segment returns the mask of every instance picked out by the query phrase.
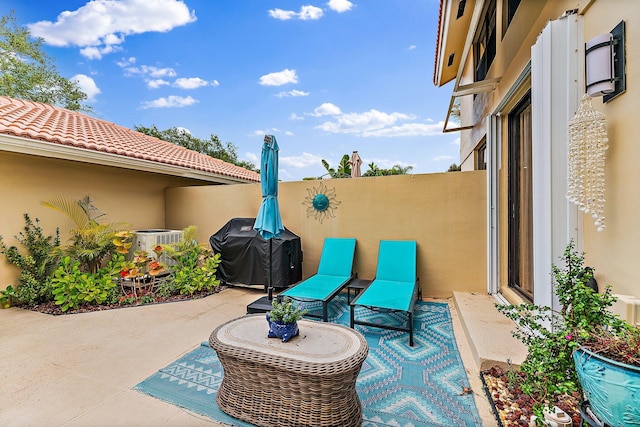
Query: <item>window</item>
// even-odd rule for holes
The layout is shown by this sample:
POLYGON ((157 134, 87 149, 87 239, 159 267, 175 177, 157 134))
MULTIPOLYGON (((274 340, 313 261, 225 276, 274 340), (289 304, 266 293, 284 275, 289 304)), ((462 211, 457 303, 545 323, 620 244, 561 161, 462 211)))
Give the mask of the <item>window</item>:
POLYGON ((459 0, 457 16, 456 19, 458 19, 464 15, 466 3, 466 0, 459 0))
POLYGON ((505 0, 503 6, 503 35, 506 30, 510 24, 515 14, 517 9, 521 2, 521 0, 505 0))
POLYGON ((479 29, 473 46, 474 50, 475 72, 475 81, 480 81, 484 80, 495 57, 496 53, 496 0, 491 0, 487 7, 479 25, 479 29))
POLYGON ((476 165, 475 169, 478 170, 485 170, 487 169, 486 158, 486 135, 481 142, 476 150, 476 165))
POLYGON ((528 300, 533 301, 534 288, 533 283, 533 261, 532 178, 532 148, 531 97, 529 92, 523 99, 509 114, 508 119, 508 243, 508 284, 528 300))

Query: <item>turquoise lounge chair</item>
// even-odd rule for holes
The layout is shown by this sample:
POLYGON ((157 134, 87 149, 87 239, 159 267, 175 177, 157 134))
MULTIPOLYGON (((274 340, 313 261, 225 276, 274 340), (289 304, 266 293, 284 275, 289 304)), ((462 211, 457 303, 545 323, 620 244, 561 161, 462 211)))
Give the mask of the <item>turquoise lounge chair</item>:
POLYGON ((307 314, 312 317, 320 317, 327 323, 328 311, 328 304, 355 276, 353 272, 353 261, 356 242, 356 238, 326 238, 324 242, 317 274, 312 276, 289 289, 279 294, 278 298, 289 297, 298 301, 321 301, 323 309, 322 316, 307 314))
POLYGON ((356 324, 376 327, 409 332, 409 345, 413 347, 413 310, 416 299, 421 298, 421 293, 417 277, 416 260, 417 243, 413 241, 380 240, 376 277, 371 284, 350 303, 350 324, 352 328, 356 324), (405 312, 408 316, 408 323, 407 327, 380 324, 355 319, 355 309, 359 305, 375 311, 405 312))

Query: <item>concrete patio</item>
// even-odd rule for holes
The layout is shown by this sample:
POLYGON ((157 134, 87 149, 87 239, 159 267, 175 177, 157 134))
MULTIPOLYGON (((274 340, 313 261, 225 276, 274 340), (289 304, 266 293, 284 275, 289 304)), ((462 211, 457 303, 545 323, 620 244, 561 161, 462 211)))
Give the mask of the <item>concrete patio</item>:
MULTIPOLYGON (((264 294, 260 291, 243 288, 229 288, 204 299, 63 316, 52 316, 14 308, 0 311, 1 339, 0 358, 2 362, 0 374, 0 426, 180 426, 221 425, 211 420, 133 390, 134 386, 164 366, 206 341, 214 328, 223 322, 244 315, 248 304, 264 294)), ((496 423, 479 379, 478 348, 468 343, 455 302, 449 301, 458 345, 484 426, 492 426, 496 423)))

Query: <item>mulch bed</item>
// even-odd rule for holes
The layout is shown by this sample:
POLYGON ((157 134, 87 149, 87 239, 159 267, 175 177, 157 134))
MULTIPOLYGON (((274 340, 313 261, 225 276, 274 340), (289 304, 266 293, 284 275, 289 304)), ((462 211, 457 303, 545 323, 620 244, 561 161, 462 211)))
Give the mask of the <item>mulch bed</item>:
MULTIPOLYGON (((480 376, 485 386, 485 391, 492 406, 499 425, 503 427, 528 427, 531 419, 534 400, 531 396, 524 394, 519 384, 524 374, 518 371, 508 376, 498 365, 492 368, 481 372, 480 376)), ((571 396, 566 396, 554 404, 572 418, 574 427, 580 426, 580 417, 579 408, 580 398, 578 394, 571 396)))
POLYGON ((166 297, 155 297, 155 302, 146 303, 122 304, 86 305, 80 307, 76 310, 69 310, 65 312, 61 310, 60 306, 56 305, 54 301, 51 301, 30 307, 26 306, 19 306, 19 308, 56 316, 101 311, 146 305, 150 305, 163 303, 176 302, 188 300, 200 299, 219 292, 225 288, 221 285, 212 291, 204 292, 197 292, 192 295, 174 295, 166 297))

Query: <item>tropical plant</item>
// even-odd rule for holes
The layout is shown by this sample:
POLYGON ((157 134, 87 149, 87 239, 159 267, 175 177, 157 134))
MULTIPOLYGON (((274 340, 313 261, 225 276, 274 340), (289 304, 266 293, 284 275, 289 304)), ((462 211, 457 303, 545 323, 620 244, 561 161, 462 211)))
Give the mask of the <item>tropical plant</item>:
POLYGON ((114 241, 118 232, 128 228, 125 223, 99 223, 98 219, 106 214, 94 206, 89 196, 85 196, 82 200, 71 200, 62 196, 58 196, 42 202, 44 206, 54 209, 64 214, 75 223, 76 228, 71 230, 69 244, 56 248, 58 254, 67 256, 79 261, 81 270, 95 274, 113 254, 117 250, 114 241))
POLYGON ((323 159, 321 162, 323 166, 327 171, 331 178, 351 178, 351 165, 349 162, 350 158, 348 154, 344 154, 341 159, 337 170, 331 167, 327 161, 323 159))
POLYGON ((6 96, 61 106, 71 110, 92 112, 91 107, 82 103, 87 99, 87 95, 82 91, 77 83, 62 76, 58 71, 53 60, 44 52, 42 47, 44 40, 40 38, 33 38, 27 28, 18 26, 13 10, 6 16, 0 17, 0 93, 6 96))
POLYGON ((566 247, 562 259, 564 266, 560 267, 554 264, 552 268, 555 292, 560 302, 560 309, 556 311, 549 307, 531 304, 509 305, 497 305, 498 310, 514 321, 519 328, 513 334, 527 346, 527 355, 520 368, 525 374, 522 386, 522 391, 535 399, 534 412, 538 419, 544 419, 543 411, 545 407, 552 407, 559 396, 580 392, 581 388, 577 378, 572 352, 578 348, 593 335, 600 335, 603 330, 618 332, 624 330, 624 322, 611 312, 610 308, 616 299, 612 294, 609 286, 600 294, 587 285, 592 277, 592 270, 583 268, 584 254, 576 253, 573 240, 566 247))
POLYGON ((215 274, 220 261, 220 254, 213 254, 212 250, 206 246, 196 241, 196 226, 189 226, 183 230, 183 236, 180 242, 161 245, 162 250, 158 255, 163 254, 174 262, 168 279, 161 292, 177 292, 190 295, 203 291, 210 291, 217 287, 220 283, 215 274))
POLYGON ((268 313, 270 321, 279 322, 285 324, 290 324, 298 321, 307 313, 307 309, 301 310, 298 306, 290 297, 286 297, 279 303, 278 298, 274 298, 272 302, 272 310, 268 313))
POLYGON ((94 274, 80 270, 80 262, 68 256, 64 256, 60 265, 51 280, 52 292, 54 296, 56 304, 61 306, 61 310, 65 312, 70 309, 78 309, 80 305, 89 304, 102 304, 113 298, 113 291, 116 287, 116 284, 112 277, 104 272, 99 272, 94 274))
POLYGON ((7 247, 0 235, 0 253, 6 256, 7 262, 21 268, 16 286, 5 293, 9 296, 5 299, 5 304, 12 303, 32 305, 51 300, 52 296, 48 284, 48 280, 59 263, 59 258, 53 255, 54 249, 59 246, 59 233, 57 229, 55 237, 45 236, 38 219, 32 220, 28 214, 24 214, 25 227, 15 238, 25 248, 25 254, 21 253, 15 245, 7 247))
POLYGON ((375 176, 407 175, 413 168, 413 166, 408 166, 404 167, 398 164, 394 165, 391 169, 380 169, 377 165, 373 162, 367 165, 369 169, 362 175, 366 177, 375 176))

